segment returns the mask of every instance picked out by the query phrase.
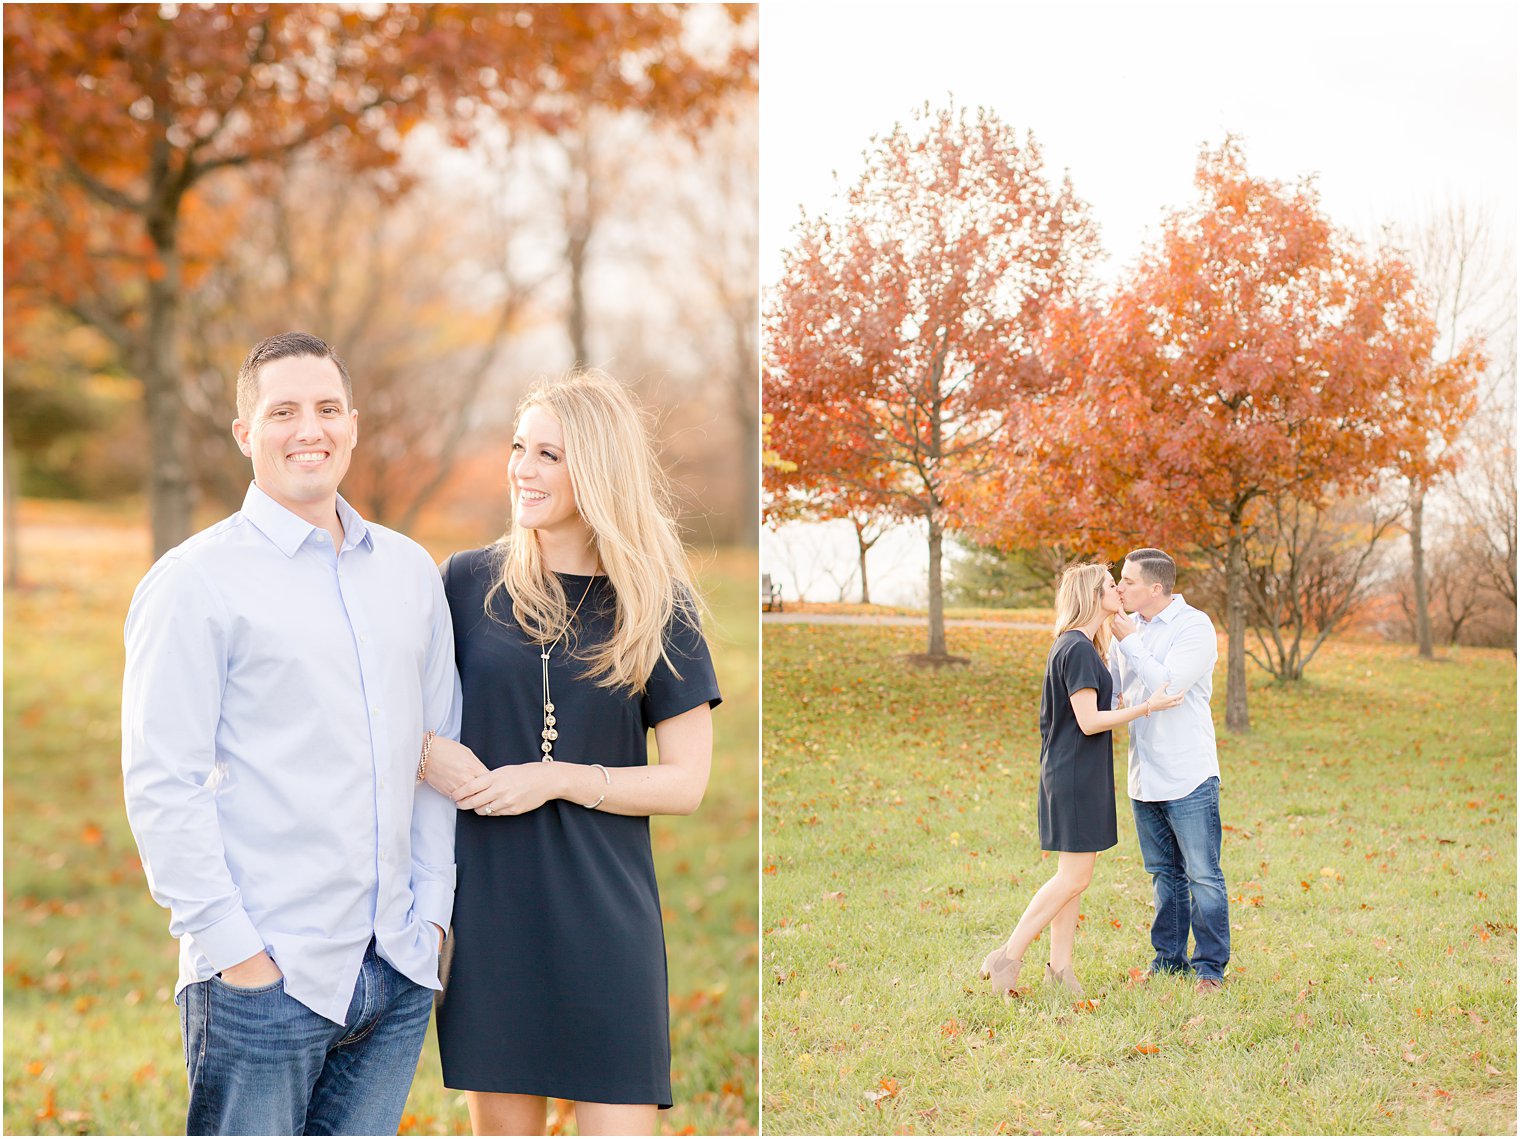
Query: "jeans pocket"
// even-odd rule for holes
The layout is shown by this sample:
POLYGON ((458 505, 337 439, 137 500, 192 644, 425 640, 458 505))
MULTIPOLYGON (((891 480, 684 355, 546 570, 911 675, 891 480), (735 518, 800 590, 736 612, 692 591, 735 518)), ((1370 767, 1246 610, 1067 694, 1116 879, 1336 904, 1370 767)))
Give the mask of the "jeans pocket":
POLYGON ((210 978, 210 982, 225 992, 246 996, 254 996, 263 995, 282 990, 285 978, 282 976, 270 984, 254 987, 244 987, 228 983, 217 974, 210 978))

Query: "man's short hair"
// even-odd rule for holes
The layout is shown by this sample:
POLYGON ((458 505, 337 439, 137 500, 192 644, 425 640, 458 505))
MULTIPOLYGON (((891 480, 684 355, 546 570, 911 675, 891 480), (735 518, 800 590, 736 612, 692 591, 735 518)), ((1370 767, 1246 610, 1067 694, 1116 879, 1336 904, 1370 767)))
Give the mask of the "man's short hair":
POLYGON ((1176 581, 1176 565, 1173 559, 1163 551, 1155 548, 1141 548, 1127 554, 1125 561, 1133 563, 1145 581, 1162 584, 1165 595, 1169 595, 1174 592, 1176 581))
POLYGON ((332 359, 340 375, 349 409, 353 406, 352 382, 345 364, 325 341, 309 333, 293 331, 269 336, 255 345, 242 364, 237 377, 236 398, 238 417, 246 422, 251 421, 258 402, 260 370, 265 363, 284 358, 305 357, 332 359))

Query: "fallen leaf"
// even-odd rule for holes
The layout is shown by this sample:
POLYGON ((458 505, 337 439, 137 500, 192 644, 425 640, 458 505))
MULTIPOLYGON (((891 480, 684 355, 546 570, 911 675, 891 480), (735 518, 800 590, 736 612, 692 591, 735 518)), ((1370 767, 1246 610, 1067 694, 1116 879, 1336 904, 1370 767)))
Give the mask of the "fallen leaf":
POLYGON ((1159 1046, 1151 1043, 1143 1043, 1145 1044, 1136 1045, 1134 1050, 1139 1053, 1144 1054, 1155 1054, 1160 1051, 1159 1046))

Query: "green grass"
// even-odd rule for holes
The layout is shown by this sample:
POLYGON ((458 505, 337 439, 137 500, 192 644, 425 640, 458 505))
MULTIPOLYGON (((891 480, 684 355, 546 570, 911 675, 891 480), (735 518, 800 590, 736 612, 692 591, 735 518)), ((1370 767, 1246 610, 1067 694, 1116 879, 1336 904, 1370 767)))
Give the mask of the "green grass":
POLYGON ((1096 1007, 1083 1007, 1042 987, 1044 939, 1026 957, 1025 998, 1005 1006, 974 973, 983 955, 1006 936, 1055 861, 1040 854, 1035 818, 1039 689, 1048 635, 1023 630, 951 629, 949 651, 972 659, 966 668, 914 671, 902 661, 923 639, 913 628, 766 626, 763 1015, 764 1125, 767 1134, 872 1133, 1515 1133, 1515 660, 1509 652, 1455 649, 1443 663, 1420 663, 1406 647, 1329 643, 1302 684, 1286 686, 1251 676, 1252 734, 1220 737, 1225 872, 1231 898, 1233 957, 1226 991, 1202 998, 1178 978, 1133 986, 1129 970, 1149 964, 1150 891, 1123 796, 1124 732, 1115 741, 1121 812, 1119 846, 1101 855, 1078 929, 1076 967, 1096 1007))
MULTIPOLYGON (((168 915, 149 896, 121 803, 119 716, 123 618, 132 589, 148 564, 145 530, 117 515, 75 506, 57 510, 28 502, 23 513, 22 550, 29 587, 5 594, 5 752, 4 1129, 7 1134, 171 1134, 183 1132, 186 1091, 177 1011, 172 1002, 177 948, 167 934, 168 915)), ((675 1109, 662 1115, 662 1132, 754 1133, 757 1125, 758 1009, 756 971, 758 660, 754 551, 724 551, 705 560, 701 578, 712 608, 710 635, 725 702, 716 714, 713 776, 702 809, 691 817, 655 819, 653 838, 665 912, 671 991, 675 1109)), ((403 1123, 403 1133, 469 1134, 462 1096, 443 1089, 431 1029, 403 1123)), ((437 556, 490 535, 426 542, 437 556)))

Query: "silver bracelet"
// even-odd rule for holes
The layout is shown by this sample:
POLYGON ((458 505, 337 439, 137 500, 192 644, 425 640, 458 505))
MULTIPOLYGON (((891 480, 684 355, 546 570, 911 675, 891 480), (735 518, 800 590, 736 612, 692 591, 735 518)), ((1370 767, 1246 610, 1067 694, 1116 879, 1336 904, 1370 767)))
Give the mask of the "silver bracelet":
MULTIPOLYGON (((591 766, 601 770, 607 785, 610 787, 610 774, 604 766, 600 764, 592 764, 591 766)), ((605 792, 594 803, 582 805, 589 810, 596 809, 605 799, 605 792)))

